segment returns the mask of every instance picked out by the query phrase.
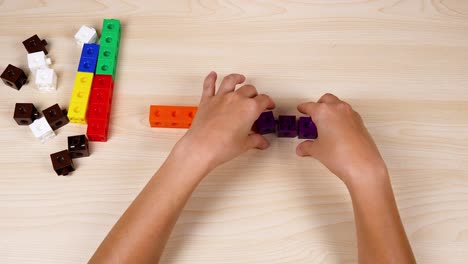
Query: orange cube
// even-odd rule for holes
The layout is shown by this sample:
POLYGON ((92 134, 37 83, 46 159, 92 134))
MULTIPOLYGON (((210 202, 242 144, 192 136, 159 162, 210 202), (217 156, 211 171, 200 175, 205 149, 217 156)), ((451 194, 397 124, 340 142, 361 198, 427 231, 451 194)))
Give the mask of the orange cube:
POLYGON ((198 107, 184 106, 169 106, 155 105, 151 105, 150 108, 149 122, 151 127, 176 128, 189 128, 191 125, 197 111, 198 107))

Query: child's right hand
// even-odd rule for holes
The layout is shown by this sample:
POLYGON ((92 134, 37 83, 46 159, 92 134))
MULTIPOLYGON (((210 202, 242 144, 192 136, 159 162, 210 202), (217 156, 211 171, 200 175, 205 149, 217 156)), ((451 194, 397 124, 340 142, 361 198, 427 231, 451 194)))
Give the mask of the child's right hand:
POLYGON ((300 112, 311 116, 317 127, 318 131, 318 137, 315 141, 309 140, 305 141, 299 144, 296 151, 298 156, 312 156, 321 162, 332 172, 348 185, 350 181, 357 179, 365 180, 367 175, 375 175, 375 172, 379 172, 386 171, 386 166, 373 140, 367 130, 359 114, 353 110, 350 105, 331 94, 326 94, 321 97, 317 103, 311 102, 301 104, 297 107, 300 112))

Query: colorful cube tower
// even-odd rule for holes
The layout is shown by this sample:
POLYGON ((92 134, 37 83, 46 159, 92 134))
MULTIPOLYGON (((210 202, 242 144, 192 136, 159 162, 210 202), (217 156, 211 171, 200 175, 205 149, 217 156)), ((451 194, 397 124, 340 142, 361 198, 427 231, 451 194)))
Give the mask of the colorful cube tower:
POLYGON ((89 141, 107 141, 110 114, 114 82, 116 74, 117 64, 120 44, 121 28, 120 21, 115 19, 104 19, 101 36, 100 45, 94 44, 84 44, 77 73, 75 80, 75 84, 70 102, 68 117, 72 123, 84 124, 88 123, 87 134, 89 141))
POLYGON ((118 57, 120 44, 121 28, 120 21, 115 19, 105 19, 103 22, 101 37, 99 54, 97 62, 95 79, 92 86, 87 117, 88 122, 87 135, 90 141, 107 141, 110 115, 112 100, 114 82, 116 74, 118 57))

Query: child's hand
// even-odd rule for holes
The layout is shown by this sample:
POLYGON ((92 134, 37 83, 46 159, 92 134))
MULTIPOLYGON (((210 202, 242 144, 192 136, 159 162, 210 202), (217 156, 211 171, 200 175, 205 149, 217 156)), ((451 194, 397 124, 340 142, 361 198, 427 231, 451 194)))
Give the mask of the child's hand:
POLYGON ((331 94, 326 94, 321 97, 317 103, 312 102, 304 103, 298 106, 298 110, 303 113, 311 116, 317 127, 318 131, 318 138, 314 141, 309 140, 299 144, 296 151, 299 156, 311 156, 317 159, 347 184, 349 181, 364 175, 371 175, 366 172, 379 172, 387 170, 376 146, 366 128, 359 114, 353 110, 350 105, 331 94))
POLYGON ((192 149, 191 153, 196 153, 202 160, 207 162, 208 168, 212 169, 217 166, 232 159, 246 151, 253 148, 264 149, 268 147, 269 143, 262 135, 253 133, 251 131, 252 126, 261 113, 267 109, 273 109, 276 105, 269 96, 261 94, 257 94, 256 88, 251 85, 245 85, 236 90, 236 85, 243 83, 245 80, 245 76, 238 74, 232 74, 225 77, 215 95, 215 89, 217 76, 215 72, 211 72, 206 78, 204 82, 201 101, 196 116, 190 128, 180 143, 186 148, 192 149))

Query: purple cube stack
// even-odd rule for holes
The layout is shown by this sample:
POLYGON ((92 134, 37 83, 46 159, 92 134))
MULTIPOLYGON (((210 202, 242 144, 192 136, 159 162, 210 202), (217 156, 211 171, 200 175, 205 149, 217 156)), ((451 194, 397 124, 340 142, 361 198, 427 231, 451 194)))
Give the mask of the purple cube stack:
POLYGON ((262 135, 277 132, 277 137, 286 137, 293 138, 297 136, 301 139, 316 139, 318 135, 317 129, 315 124, 310 117, 299 117, 298 123, 295 115, 279 115, 277 122, 275 119, 272 111, 268 111, 261 114, 259 118, 255 121, 255 128, 256 132, 262 135))

